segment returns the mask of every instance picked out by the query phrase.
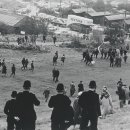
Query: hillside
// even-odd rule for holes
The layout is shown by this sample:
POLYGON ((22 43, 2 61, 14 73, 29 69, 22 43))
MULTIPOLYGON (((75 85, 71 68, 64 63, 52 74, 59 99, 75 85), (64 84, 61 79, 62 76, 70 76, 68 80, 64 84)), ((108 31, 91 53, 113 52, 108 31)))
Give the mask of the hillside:
MULTIPOLYGON (((53 70, 52 62, 52 58, 56 50, 58 50, 59 54, 58 66, 56 66, 60 71, 60 76, 59 80, 66 86, 67 90, 67 95, 69 95, 69 85, 73 80, 77 86, 80 80, 82 80, 84 84, 86 90, 88 90, 88 85, 90 80, 96 80, 97 84, 97 91, 100 95, 102 88, 102 86, 107 85, 112 97, 114 105, 115 113, 109 116, 105 119, 99 120, 99 130, 129 130, 130 126, 130 106, 126 106, 121 111, 119 108, 118 96, 115 94, 116 88, 116 84, 120 77, 122 78, 125 84, 129 86, 130 82, 129 78, 130 76, 130 60, 128 57, 128 63, 126 64, 123 63, 121 68, 110 68, 108 60, 95 59, 96 63, 94 66, 86 66, 84 62, 81 62, 82 56, 80 52, 75 51, 72 49, 62 48, 51 46, 51 53, 37 53, 17 51, 1 49, 0 52, 1 59, 5 58, 7 64, 7 68, 8 76, 5 78, 0 77, 0 130, 3 130, 6 126, 6 117, 3 111, 4 106, 6 101, 10 99, 10 95, 12 90, 22 91, 22 86, 25 79, 29 79, 32 83, 32 87, 31 91, 35 93, 39 99, 40 99, 41 103, 40 107, 36 107, 37 115, 37 125, 36 130, 50 130, 50 117, 52 109, 49 109, 47 105, 44 100, 43 93, 44 89, 48 87, 51 91, 51 95, 57 93, 55 89, 57 84, 52 81, 52 68, 53 70), (21 60, 23 57, 28 58, 31 63, 33 59, 35 67, 35 71, 33 73, 30 71, 21 71, 20 66, 21 68, 21 60), (10 69, 13 62, 16 66, 16 78, 10 78, 10 69), (65 65, 61 66, 60 62, 60 58, 64 53, 66 57, 65 65)), ((73 101, 77 94, 77 93, 70 99, 73 101)), ((30 63, 29 66, 30 68, 30 63)))

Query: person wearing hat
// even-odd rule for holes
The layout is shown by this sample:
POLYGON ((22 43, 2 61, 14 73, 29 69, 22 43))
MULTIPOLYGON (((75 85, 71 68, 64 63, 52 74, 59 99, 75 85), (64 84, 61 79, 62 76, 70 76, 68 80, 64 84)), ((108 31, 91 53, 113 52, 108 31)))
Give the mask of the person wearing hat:
POLYGON ((57 89, 57 94, 53 96, 51 96, 51 97, 48 104, 49 108, 53 108, 53 110, 51 116, 51 130, 66 130, 66 117, 68 113, 67 113, 69 106, 70 108, 71 101, 64 93, 65 89, 64 91, 64 85, 61 83, 60 82, 57 86, 56 91, 57 89))
POLYGON ((100 103, 99 96, 96 92, 96 83, 93 79, 91 82, 90 80, 89 87, 89 91, 83 92, 81 96, 79 98, 79 102, 78 100, 79 105, 81 108, 82 109, 81 116, 80 130, 84 130, 88 128, 88 124, 90 120, 90 126, 91 130, 97 130, 97 127, 98 117, 101 116, 100 103))
POLYGON ((18 124, 16 120, 15 121, 16 113, 16 107, 15 109, 16 104, 16 100, 17 92, 16 91, 12 91, 11 98, 12 96, 12 99, 6 102, 4 109, 4 112, 7 116, 7 130, 14 130, 14 129, 16 125, 16 130, 18 130, 18 124))
POLYGON ((31 93, 30 90, 31 86, 31 82, 29 80, 25 80, 27 81, 24 81, 23 87, 24 91, 17 94, 16 102, 17 104, 16 103, 17 107, 17 113, 21 123, 22 130, 35 130, 36 114, 35 110, 34 109, 34 105, 37 106, 41 105, 40 104, 40 102, 35 95, 36 94, 31 93))

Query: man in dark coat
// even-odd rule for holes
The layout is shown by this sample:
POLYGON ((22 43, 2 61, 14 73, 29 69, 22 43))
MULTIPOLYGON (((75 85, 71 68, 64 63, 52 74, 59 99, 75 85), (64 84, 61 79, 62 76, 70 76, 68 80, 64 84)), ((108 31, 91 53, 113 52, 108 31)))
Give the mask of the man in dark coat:
POLYGON ((26 61, 24 57, 21 62, 22 62, 22 67, 20 68, 25 70, 25 63, 26 61))
POLYGON ((34 109, 34 105, 38 106, 39 104, 40 106, 40 101, 36 98, 35 94, 34 94, 30 92, 29 93, 31 86, 31 82, 28 80, 27 79, 24 83, 23 87, 24 91, 19 93, 18 94, 16 99, 17 109, 17 114, 20 120, 21 125, 22 129, 23 130, 35 130, 36 114, 36 113, 34 109))
POLYGON ((19 127, 18 122, 15 118, 16 116, 16 100, 17 92, 15 91, 13 91, 11 95, 12 99, 6 102, 6 104, 4 108, 4 112, 7 116, 7 130, 14 130, 14 129, 16 125, 16 130, 21 130, 17 127, 19 127))
POLYGON ((89 126, 88 125, 89 120, 91 125, 90 126, 91 130, 97 130, 98 115, 99 116, 101 116, 100 105, 99 99, 99 95, 95 92, 96 90, 96 82, 94 81, 90 81, 89 86, 89 88, 90 90, 86 92, 82 92, 84 93, 79 97, 79 101, 78 102, 81 108, 82 108, 81 119, 80 130, 87 130, 85 129, 89 126))
POLYGON ((81 80, 80 83, 78 85, 78 92, 80 92, 84 91, 84 89, 83 82, 81 80))
POLYGON ((64 94, 64 85, 61 83, 60 82, 57 86, 57 89, 56 89, 58 93, 58 94, 51 97, 49 102, 48 105, 50 108, 54 108, 53 109, 51 117, 51 130, 66 130, 66 122, 65 124, 67 112, 69 107, 71 103, 71 100, 65 95, 64 94))
POLYGON ((12 73, 11 73, 10 77, 13 76, 14 77, 15 76, 16 68, 14 64, 13 64, 11 68, 12 73))
POLYGON ((114 59, 112 55, 110 55, 110 67, 113 67, 114 65, 114 59))

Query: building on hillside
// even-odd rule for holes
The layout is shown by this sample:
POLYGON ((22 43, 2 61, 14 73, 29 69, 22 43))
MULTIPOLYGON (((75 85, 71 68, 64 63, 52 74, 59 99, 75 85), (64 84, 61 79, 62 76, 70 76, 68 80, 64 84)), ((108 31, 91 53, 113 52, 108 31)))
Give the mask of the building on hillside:
POLYGON ((1 25, 4 25, 9 28, 6 29, 9 30, 16 32, 14 33, 20 33, 21 29, 20 31, 20 27, 23 23, 24 25, 24 21, 25 22, 27 18, 30 18, 27 16, 18 15, 14 14, 0 11, 0 21, 1 25))
POLYGON ((87 17, 87 14, 90 13, 94 13, 96 11, 94 9, 90 8, 79 8, 77 9, 72 9, 72 14, 83 17, 87 17))
POLYGON ((125 20, 124 21, 125 30, 130 33, 130 19, 127 19, 125 20))
POLYGON ((124 20, 130 19, 130 15, 120 14, 115 15, 105 16, 105 22, 106 26, 109 26, 110 27, 114 24, 118 24, 121 26, 119 27, 124 27, 124 20))
POLYGON ((104 25, 104 22, 105 16, 108 16, 112 14, 109 12, 95 12, 93 13, 88 13, 87 16, 88 18, 93 19, 93 23, 95 24, 104 25))

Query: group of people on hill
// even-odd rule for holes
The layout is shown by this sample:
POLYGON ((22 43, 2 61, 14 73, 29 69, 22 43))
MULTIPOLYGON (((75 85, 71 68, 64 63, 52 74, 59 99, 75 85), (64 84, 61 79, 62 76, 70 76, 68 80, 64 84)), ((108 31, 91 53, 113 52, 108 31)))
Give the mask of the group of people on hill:
MULTIPOLYGON (((4 58, 2 62, 0 58, 0 65, 2 74, 2 78, 3 77, 7 76, 7 67, 5 61, 5 60, 4 58)), ((16 70, 15 64, 12 64, 11 70, 11 74, 10 77, 12 77, 13 76, 14 78, 16 70)))
POLYGON ((95 62, 93 61, 93 57, 95 57, 97 59, 100 52, 101 56, 100 58, 103 59, 109 59, 110 61, 110 67, 115 67, 113 66, 120 67, 121 67, 122 60, 123 58, 125 64, 127 61, 128 56, 127 55, 127 51, 129 51, 125 48, 124 50, 122 47, 120 49, 116 49, 108 48, 110 49, 104 48, 102 48, 98 49, 100 48, 95 48, 95 49, 91 51, 91 54, 87 48, 83 53, 83 61, 86 62, 86 65, 94 64, 95 62))
MULTIPOLYGON (((58 51, 56 51, 54 56, 53 57, 53 66, 56 66, 57 65, 58 55, 58 51)), ((61 58, 61 65, 64 65, 65 60, 66 58, 65 59, 65 54, 63 54, 63 56, 61 58)))
MULTIPOLYGON (((21 62, 22 64, 22 65, 21 69, 24 70, 28 69, 28 65, 29 63, 28 59, 24 58, 23 58, 21 62)), ((34 61, 31 62, 31 66, 30 70, 34 71, 34 61)))
POLYGON ((17 41, 18 45, 26 43, 36 43, 37 36, 36 35, 32 35, 28 36, 30 35, 24 35, 26 36, 21 36, 17 38, 17 41))
MULTIPOLYGON (((96 81, 92 80, 89 84, 89 90, 87 91, 86 92, 82 80, 78 85, 78 94, 76 98, 74 100, 72 105, 70 99, 66 94, 67 94, 66 89, 62 83, 58 83, 57 87, 56 88, 57 94, 53 96, 51 96, 49 100, 50 89, 46 89, 43 93, 45 97, 45 101, 46 103, 49 99, 48 106, 53 109, 51 117, 51 130, 67 130, 70 126, 74 126, 75 127, 78 123, 80 126, 80 130, 87 130, 85 129, 97 130, 97 126, 98 118, 105 119, 107 114, 112 114, 115 112, 114 111, 111 94, 109 92, 108 88, 104 85, 100 95, 99 96, 96 92, 96 87, 97 89, 96 81)), ((31 86, 31 82, 28 80, 26 80, 23 85, 23 92, 19 92, 13 91, 11 95, 12 99, 6 102, 4 109, 4 112, 7 116, 7 130, 35 130, 36 117, 36 113, 34 109, 34 105, 38 106, 39 104, 40 106, 40 101, 36 98, 35 94, 31 93, 30 90, 31 86)), ((117 89, 116 93, 119 95, 120 104, 120 108, 122 108, 126 102, 126 96, 125 89, 122 87, 127 85, 124 85, 121 78, 117 83, 117 89)), ((74 82, 72 81, 70 85, 70 98, 74 94, 76 90, 74 82)), ((130 95, 130 90, 129 92, 129 97, 130 95)), ((127 103, 130 103, 130 99, 129 102, 127 103)))
POLYGON ((117 83, 117 89, 116 94, 118 95, 120 103, 120 108, 123 108, 124 105, 126 105, 126 100, 128 100, 128 104, 130 104, 130 85, 128 88, 127 85, 123 83, 122 79, 120 77, 120 79, 117 83))
MULTIPOLYGON (((2 77, 6 77, 7 75, 7 65, 5 61, 5 59, 2 60, 2 62, 0 58, 0 66, 2 74, 2 77)), ((24 70, 28 68, 29 61, 28 60, 28 59, 23 58, 21 62, 22 62, 22 66, 21 69, 24 70)), ((11 77, 13 77, 11 76, 15 77, 16 71, 16 67, 14 63, 12 63, 11 70, 10 78, 11 77)), ((31 66, 30 70, 33 71, 34 71, 34 61, 31 62, 31 66)))

